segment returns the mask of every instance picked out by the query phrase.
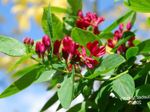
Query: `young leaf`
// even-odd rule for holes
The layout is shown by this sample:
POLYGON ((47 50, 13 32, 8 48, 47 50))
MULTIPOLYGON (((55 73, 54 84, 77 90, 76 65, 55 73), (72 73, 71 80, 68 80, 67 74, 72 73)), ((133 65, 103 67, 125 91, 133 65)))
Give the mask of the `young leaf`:
POLYGON ((133 78, 128 74, 124 74, 124 75, 118 78, 112 82, 112 88, 115 94, 116 93, 119 97, 120 99, 124 100, 128 100, 132 98, 134 94, 135 88, 135 86, 133 78))
POLYGON ((42 24, 41 22, 42 25, 42 29, 43 27, 44 32, 52 38, 53 38, 53 30, 52 23, 53 25, 52 21, 52 17, 51 10, 50 6, 47 8, 48 7, 44 8, 42 19, 42 24))
POLYGON ((57 90, 59 100, 63 108, 67 109, 70 105, 73 97, 73 92, 74 90, 73 81, 74 83, 73 79, 74 81, 73 76, 74 75, 72 72, 71 77, 67 78, 65 78, 61 85, 60 89, 58 89, 58 92, 57 90))
POLYGON ((72 36, 73 40, 81 44, 81 45, 85 45, 89 42, 96 40, 99 40, 98 36, 97 36, 92 33, 88 31, 83 30, 79 28, 74 28, 71 33, 71 38, 72 36))
POLYGON ((130 17, 134 12, 135 11, 130 11, 128 12, 124 15, 118 19, 104 30, 103 32, 110 32, 116 28, 116 26, 117 28, 119 24, 122 23, 130 17))
POLYGON ((137 55, 138 53, 138 47, 133 47, 129 48, 126 52, 126 58, 128 59, 137 55))
POLYGON ((53 28, 53 40, 55 40, 63 38, 64 34, 63 33, 63 24, 59 19, 58 17, 53 14, 52 15, 52 20, 53 24, 52 22, 53 28))
POLYGON ((129 4, 127 1, 124 1, 124 4, 129 8, 135 11, 147 13, 150 12, 150 1, 148 0, 129 0, 129 4))
POLYGON ((41 66, 39 66, 34 69, 25 74, 24 76, 18 79, 18 80, 13 83, 0 94, 0 98, 2 98, 10 96, 15 94, 21 91, 29 86, 35 81, 38 79, 41 73, 41 70, 44 68, 41 66))
POLYGON ((88 77, 89 78, 91 79, 104 74, 108 72, 109 72, 114 69, 120 65, 124 62, 125 62, 125 59, 120 55, 114 54, 110 54, 112 55, 108 55, 106 58, 105 57, 101 63, 101 65, 97 68, 96 69, 93 74, 88 77))
POLYGON ((26 51, 26 49, 23 43, 21 43, 15 39, 13 39, 13 38, 1 35, 0 36, 0 52, 4 53, 5 54, 12 56, 20 56, 25 55, 26 51))
POLYGON ((32 54, 28 54, 26 55, 25 55, 19 58, 9 69, 9 71, 13 71, 14 70, 22 63, 28 59, 32 56, 32 54))
POLYGON ((56 72, 57 71, 52 69, 48 71, 44 71, 40 76, 35 82, 35 83, 39 83, 44 82, 51 80, 54 75, 55 75, 56 72))
POLYGON ((146 53, 150 53, 150 46, 149 48, 150 43, 150 39, 149 39, 147 40, 146 40, 140 43, 140 45, 139 43, 137 47, 139 48, 139 53, 145 54, 146 53))
POLYGON ((55 103, 58 99, 57 93, 55 93, 45 104, 42 108, 40 112, 44 112, 46 110, 55 103))
POLYGON ((72 12, 74 15, 77 15, 77 12, 82 9, 82 0, 67 0, 70 6, 71 6, 72 12))

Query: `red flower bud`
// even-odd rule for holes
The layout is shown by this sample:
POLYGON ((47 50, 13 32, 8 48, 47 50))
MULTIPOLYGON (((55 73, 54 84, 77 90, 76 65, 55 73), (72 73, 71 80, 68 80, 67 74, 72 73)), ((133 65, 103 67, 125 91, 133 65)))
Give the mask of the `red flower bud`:
POLYGON ((44 37, 43 35, 42 42, 45 46, 47 48, 49 48, 51 43, 50 38, 48 35, 45 35, 44 37))
POLYGON ((124 28, 124 24, 120 24, 119 27, 120 32, 122 32, 124 28))
POLYGON ((34 44, 34 40, 32 38, 28 37, 26 37, 23 41, 25 45, 29 45, 33 46, 34 44))
POLYGON ((44 57, 44 52, 45 54, 46 49, 43 43, 41 42, 37 42, 35 48, 35 50, 39 57, 40 59, 41 56, 44 57))
POLYGON ((99 46, 99 42, 97 41, 92 42, 94 43, 91 42, 87 43, 87 47, 89 50, 91 54, 91 56, 99 57, 103 56, 106 52, 106 51, 104 46, 99 46))
POLYGON ((53 52, 55 55, 59 55, 59 51, 61 43, 61 41, 57 40, 54 42, 54 48, 53 52))
POLYGON ((128 31, 131 30, 132 26, 131 22, 128 22, 126 26, 126 27, 128 31))

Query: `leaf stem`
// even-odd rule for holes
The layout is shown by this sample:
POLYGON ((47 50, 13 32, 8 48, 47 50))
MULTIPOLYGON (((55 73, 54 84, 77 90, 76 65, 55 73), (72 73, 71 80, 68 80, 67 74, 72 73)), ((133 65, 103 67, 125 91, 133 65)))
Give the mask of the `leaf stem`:
POLYGON ((127 69, 126 71, 125 71, 121 73, 116 76, 109 79, 111 81, 116 79, 129 72, 128 71, 127 69))

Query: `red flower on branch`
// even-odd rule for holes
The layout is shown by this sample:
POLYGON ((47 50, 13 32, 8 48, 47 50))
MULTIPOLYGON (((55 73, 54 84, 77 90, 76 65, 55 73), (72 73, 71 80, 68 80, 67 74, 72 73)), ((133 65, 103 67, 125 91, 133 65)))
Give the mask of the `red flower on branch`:
POLYGON ((100 32, 98 29, 98 25, 104 21, 104 18, 102 17, 98 17, 96 14, 96 13, 89 12, 85 14, 87 15, 84 16, 82 11, 80 11, 82 10, 78 11, 78 18, 76 22, 76 26, 80 28, 85 30, 90 26, 92 26, 93 30, 94 35, 95 34, 99 34, 100 32))
POLYGON ((99 46, 99 42, 95 40, 92 44, 92 42, 87 43, 87 45, 86 45, 88 49, 90 52, 90 56, 101 57, 106 53, 105 46, 99 46))

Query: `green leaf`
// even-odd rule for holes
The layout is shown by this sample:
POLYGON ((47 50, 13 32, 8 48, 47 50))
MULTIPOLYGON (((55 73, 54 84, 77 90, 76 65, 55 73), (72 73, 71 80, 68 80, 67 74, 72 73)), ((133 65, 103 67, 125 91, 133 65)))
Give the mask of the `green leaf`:
POLYGON ((72 12, 74 15, 77 15, 77 12, 80 10, 82 10, 82 0, 67 0, 70 6, 71 6, 72 12))
POLYGON ((150 1, 148 0, 130 0, 127 2, 128 1, 124 1, 124 4, 129 8, 135 11, 147 13, 150 12, 150 1))
POLYGON ((70 105, 72 101, 74 88, 73 83, 74 82, 73 79, 74 81, 73 76, 75 74, 71 74, 71 77, 67 78, 65 78, 61 85, 60 89, 58 89, 58 92, 57 90, 59 100, 63 108, 67 109, 70 105))
POLYGON ((150 39, 146 40, 140 43, 140 45, 139 43, 137 47, 139 48, 139 53, 143 53, 142 54, 146 53, 150 53, 150 45, 149 47, 150 43, 150 39))
POLYGON ((54 75, 55 75, 56 72, 57 71, 52 69, 48 71, 44 71, 40 76, 38 79, 38 80, 35 81, 35 83, 39 83, 44 82, 51 80, 54 75))
POLYGON ((41 69, 43 69, 43 67, 41 66, 39 66, 34 69, 25 74, 24 76, 20 78, 16 81, 13 83, 0 94, 0 98, 2 98, 10 96, 15 94, 21 91, 31 85, 32 83, 38 79, 41 73, 41 69))
POLYGON ((83 30, 79 28, 73 28, 72 33, 71 31, 71 36, 73 39, 75 41, 81 44, 81 45, 85 45, 89 42, 96 40, 99 40, 98 36, 97 36, 90 32, 85 30, 83 30))
POLYGON ((44 8, 42 19, 42 24, 41 22, 42 25, 42 29, 43 27, 44 32, 52 38, 53 38, 53 26, 52 17, 51 10, 50 6, 47 8, 48 7, 44 8))
POLYGON ((59 7, 53 6, 51 8, 51 12, 54 13, 67 13, 67 9, 59 7))
POLYGON ((126 33, 125 31, 122 37, 115 46, 114 50, 113 48, 112 51, 116 51, 119 46, 127 42, 130 38, 135 36, 136 35, 132 32, 127 31, 126 33))
POLYGON ((19 70, 11 76, 15 77, 19 77, 24 75, 35 68, 39 66, 38 64, 34 64, 34 65, 29 66, 19 70))
POLYGON ((130 17, 131 17, 134 12, 132 11, 127 12, 125 15, 124 15, 118 19, 105 29, 103 32, 110 32, 116 28, 116 26, 117 28, 119 24, 124 22, 125 21, 130 17))
POLYGON ((126 52, 126 58, 128 59, 137 55, 138 53, 138 47, 133 47, 129 48, 126 52))
POLYGON ((55 40, 63 38, 64 34, 63 33, 63 24, 59 19, 58 17, 53 14, 52 15, 52 20, 53 24, 52 22, 53 28, 53 38, 54 36, 53 40, 55 40))
POLYGON ((116 54, 113 54, 109 55, 105 58, 103 60, 98 68, 97 67, 93 74, 88 77, 89 78, 91 79, 96 77, 99 76, 100 76, 108 72, 109 72, 114 69, 120 65, 124 62, 125 62, 125 59, 120 55, 116 54))
POLYGON ((42 112, 46 110, 55 103, 58 99, 57 93, 55 93, 45 104, 42 108, 40 112, 42 112))
POLYGON ((102 32, 97 36, 101 39, 108 39, 113 38, 114 34, 110 32, 106 33, 108 32, 103 32, 105 33, 102 32))
POLYGON ((139 99, 143 97, 146 99, 146 96, 148 100, 149 99, 150 91, 150 84, 146 84, 148 85, 143 85, 137 88, 136 89, 135 93, 135 97, 139 99))
POLYGON ((150 102, 147 103, 147 105, 150 112, 150 102))
POLYGON ((135 88, 134 80, 133 79, 129 74, 126 74, 118 78, 112 82, 112 88, 115 94, 116 93, 119 97, 120 99, 124 100, 128 100, 132 98, 134 94, 135 88))
POLYGON ((146 63, 146 65, 145 63, 141 70, 139 70, 139 72, 135 75, 134 80, 138 79, 138 78, 146 76, 149 72, 150 70, 150 63, 146 63))
POLYGON ((70 108, 67 112, 86 112, 86 102, 85 101, 81 103, 79 103, 76 105, 70 108))
POLYGON ((28 54, 26 55, 25 55, 19 58, 9 69, 9 71, 12 71, 16 69, 20 64, 24 62, 32 56, 32 54, 28 54))
POLYGON ((13 56, 20 56, 25 55, 26 51, 26 49, 23 43, 21 43, 17 40, 10 37, 5 36, 1 35, 0 36, 0 52, 1 52, 8 55, 13 56))

